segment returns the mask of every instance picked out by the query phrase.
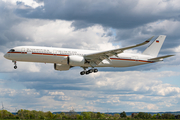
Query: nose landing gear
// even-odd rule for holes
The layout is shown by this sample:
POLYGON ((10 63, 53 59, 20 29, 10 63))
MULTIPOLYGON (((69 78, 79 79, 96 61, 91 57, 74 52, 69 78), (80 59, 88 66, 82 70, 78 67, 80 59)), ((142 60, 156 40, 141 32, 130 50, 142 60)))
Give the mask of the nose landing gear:
POLYGON ((83 71, 82 72, 81 70, 80 75, 82 75, 86 74, 87 75, 94 72, 94 73, 98 72, 98 69, 92 69, 86 70, 86 68, 82 68, 85 70, 83 71))
POLYGON ((14 69, 17 69, 17 66, 16 61, 12 61, 14 64, 14 69))

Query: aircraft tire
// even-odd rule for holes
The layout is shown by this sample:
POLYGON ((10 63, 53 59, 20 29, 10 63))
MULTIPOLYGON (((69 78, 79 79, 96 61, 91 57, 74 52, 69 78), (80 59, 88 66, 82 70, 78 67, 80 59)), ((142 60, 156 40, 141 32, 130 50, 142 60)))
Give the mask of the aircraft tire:
POLYGON ((90 74, 89 73, 89 71, 86 71, 86 75, 90 74))
POLYGON ((94 73, 98 72, 98 69, 94 69, 94 73))
POLYGON ((89 73, 92 73, 93 71, 93 69, 88 70, 89 73))
POLYGON ((17 69, 17 66, 14 66, 14 69, 17 69))
POLYGON ((83 75, 87 72, 83 71, 79 73, 81 74, 82 75, 83 75))

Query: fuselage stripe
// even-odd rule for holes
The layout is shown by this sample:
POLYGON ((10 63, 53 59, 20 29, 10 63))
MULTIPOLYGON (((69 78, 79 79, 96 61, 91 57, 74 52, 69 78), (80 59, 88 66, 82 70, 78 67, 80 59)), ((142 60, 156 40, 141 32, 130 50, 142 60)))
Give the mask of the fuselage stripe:
MULTIPOLYGON (((70 56, 68 55, 60 54, 56 54, 44 53, 32 53, 30 54, 37 55, 46 55, 53 56, 51 55, 56 56, 70 56)), ((7 53, 12 53, 23 54, 27 54, 27 52, 9 52, 7 53)))

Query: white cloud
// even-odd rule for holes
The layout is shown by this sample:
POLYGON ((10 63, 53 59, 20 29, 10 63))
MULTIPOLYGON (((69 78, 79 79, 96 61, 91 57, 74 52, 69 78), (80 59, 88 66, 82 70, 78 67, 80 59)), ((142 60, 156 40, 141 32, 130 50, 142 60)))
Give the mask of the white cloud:
POLYGON ((15 45, 31 45, 46 46, 63 47, 74 48, 87 49, 102 50, 116 48, 119 46, 114 46, 108 41, 114 37, 106 36, 102 37, 103 34, 109 32, 104 30, 102 26, 97 25, 90 27, 85 30, 81 30, 75 31, 74 30, 71 26, 72 22, 60 20, 53 21, 49 20, 48 20, 29 19, 31 20, 26 20, 18 24, 13 26, 10 30, 14 34, 18 36, 21 36, 23 40, 18 40, 18 38, 15 38, 17 42, 16 43, 15 45), (19 29, 19 31, 16 30, 19 29))
POLYGON ((174 51, 178 53, 180 53, 180 46, 179 46, 175 48, 174 51))
MULTIPOLYGON (((2 1, 14 4, 15 5, 18 3, 16 2, 21 2, 25 4, 23 5, 31 6, 29 7, 36 8, 40 6, 42 6, 45 4, 41 3, 37 3, 36 1, 32 0, 2 0, 2 1)), ((22 7, 21 8, 22 10, 22 7)))
POLYGON ((56 95, 54 96, 59 95, 61 95, 59 96, 64 95, 64 94, 65 93, 56 91, 54 92, 49 92, 50 95, 56 95))
MULTIPOLYGON (((112 73, 114 72, 106 73, 108 72, 103 72, 94 80, 92 82, 92 85, 86 87, 92 88, 91 91, 76 90, 63 90, 61 91, 57 90, 49 91, 47 90, 44 92, 49 94, 43 94, 32 89, 14 90, 16 89, 4 89, 6 90, 1 89, 0 96, 7 100, 5 104, 11 103, 11 106, 17 106, 23 108, 34 109, 41 110, 42 108, 46 111, 50 109, 53 111, 61 110, 68 111, 73 107, 78 111, 86 110, 88 111, 94 109, 98 111, 102 111, 107 112, 105 107, 109 107, 111 111, 112 110, 116 111, 120 108, 115 108, 119 106, 125 105, 128 111, 128 107, 136 111, 140 110, 153 111, 157 111, 161 110, 161 108, 165 109, 165 106, 168 108, 178 103, 173 101, 180 99, 180 92, 178 87, 174 87, 169 84, 165 84, 158 80, 157 79, 167 76, 167 72, 157 73, 151 73, 151 75, 146 73, 134 72, 127 72, 119 73, 121 72, 112 73), (24 102, 24 98, 31 98, 32 104, 36 103, 40 107, 34 106, 30 106, 24 102), (17 100, 15 99, 12 103, 11 98, 16 98, 18 97, 18 101, 22 103, 16 104, 17 100), (97 105, 102 105, 100 104, 104 104, 104 107, 98 107, 97 105), (158 76, 158 74, 163 74, 162 76, 158 76), (155 75, 150 79, 149 77, 155 75), (129 73, 131 75, 129 78, 129 73), (152 79, 156 78, 156 80, 152 79)), ((77 83, 75 86, 79 86, 77 83)), ((13 108, 10 107, 13 112, 13 108)), ((176 73, 173 74, 176 75, 176 73)))
POLYGON ((66 100, 70 100, 70 97, 66 96, 59 96, 58 99, 68 101, 66 100))
POLYGON ((100 76, 95 79, 99 78, 96 81, 96 85, 99 89, 108 90, 121 90, 126 91, 129 93, 134 93, 132 92, 139 93, 140 93, 152 95, 157 95, 164 96, 169 95, 180 94, 180 88, 178 87, 173 87, 169 84, 162 84, 162 81, 158 81, 157 79, 167 77, 176 76, 180 75, 180 73, 178 72, 167 71, 159 72, 147 72, 129 71, 125 72, 116 72, 114 73, 110 72, 100 73, 100 76))

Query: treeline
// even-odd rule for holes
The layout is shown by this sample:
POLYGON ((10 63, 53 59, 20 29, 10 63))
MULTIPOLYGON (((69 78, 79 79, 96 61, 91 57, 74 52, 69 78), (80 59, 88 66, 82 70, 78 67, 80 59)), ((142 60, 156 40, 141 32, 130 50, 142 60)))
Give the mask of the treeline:
POLYGON ((156 113, 158 114, 151 115, 150 113, 138 112, 140 113, 132 114, 131 116, 132 118, 139 119, 139 118, 144 119, 179 119, 180 117, 180 115, 174 115, 169 113, 165 113, 161 115, 162 114, 156 113))
POLYGON ((76 119, 80 120, 87 119, 94 119, 92 120, 99 119, 111 119, 115 120, 123 118, 124 119, 179 119, 180 117, 180 116, 167 113, 160 115, 159 113, 157 114, 152 115, 147 113, 141 112, 137 113, 133 113, 131 116, 127 116, 125 112, 123 112, 119 114, 114 114, 114 115, 97 112, 98 113, 90 112, 83 112, 80 114, 75 113, 77 112, 71 111, 67 114, 63 113, 63 112, 58 114, 54 114, 49 111, 47 112, 39 111, 31 110, 33 111, 28 110, 24 110, 22 109, 18 111, 16 115, 14 115, 6 110, 0 110, 0 119, 63 119, 61 120, 76 119))

